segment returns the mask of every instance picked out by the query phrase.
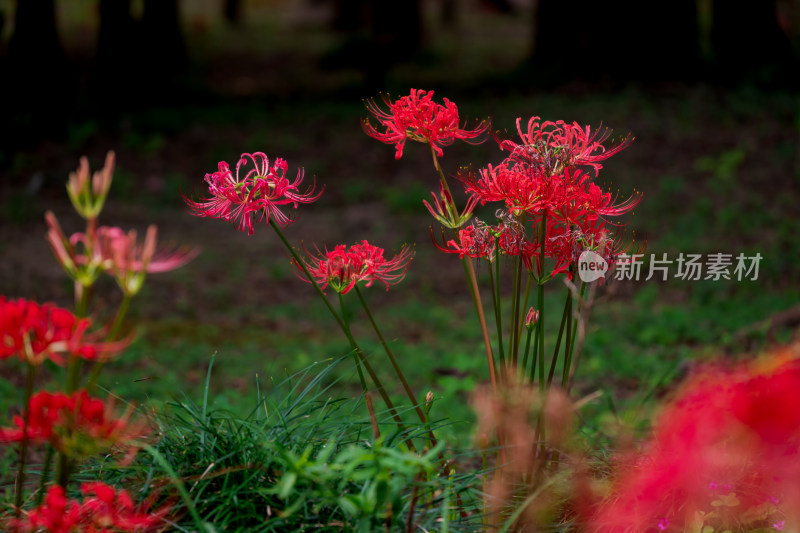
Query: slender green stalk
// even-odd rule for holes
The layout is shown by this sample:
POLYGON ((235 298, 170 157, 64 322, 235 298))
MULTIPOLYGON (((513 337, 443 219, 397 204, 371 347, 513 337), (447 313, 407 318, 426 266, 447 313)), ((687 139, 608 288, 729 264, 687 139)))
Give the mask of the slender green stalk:
POLYGON ((499 254, 496 253, 493 261, 495 269, 494 274, 490 264, 489 272, 490 278, 490 284, 492 288, 492 300, 497 330, 497 336, 499 352, 499 362, 502 369, 505 365, 505 359, 504 352, 501 305, 500 285, 499 280, 499 254))
POLYGON ((29 363, 26 378, 26 383, 24 396, 23 419, 23 431, 19 454, 19 461, 15 483, 15 512, 17 517, 21 516, 21 508, 23 497, 26 472, 26 461, 28 445, 28 427, 30 419, 30 400, 32 396, 37 371, 37 367, 34 363, 29 363))
MULTIPOLYGON (((477 284, 477 280, 471 258, 465 256, 462 260, 468 279, 471 293, 478 317, 483 336, 487 357, 487 362, 489 367, 490 379, 493 390, 497 390, 497 372, 491 342, 489 335, 479 289, 477 284)), ((434 166, 439 176, 441 184, 450 197, 452 197, 446 178, 439 164, 437 155, 433 145, 429 145, 431 152, 434 166)), ((451 209, 454 214, 457 210, 453 200, 451 200, 451 209)), ((452 220, 453 224, 457 221, 452 220)))
POLYGON ((547 212, 545 211, 542 217, 542 221, 539 230, 540 252, 538 290, 538 302, 539 320, 537 324, 539 347, 538 345, 539 367, 539 383, 540 391, 544 392, 545 388, 544 371, 544 319, 545 315, 544 304, 544 291, 543 278, 544 280, 546 227, 547 212))
POLYGON ((51 444, 48 444, 39 484, 39 486, 35 500, 35 507, 41 505, 45 492, 45 488, 49 480, 53 457, 55 449, 51 444))
POLYGON ((378 326, 370 310, 366 301, 357 284, 355 290, 365 312, 389 359, 408 396, 416 410, 421 422, 425 423, 427 419, 419 404, 419 400, 417 399, 396 360, 378 326))
POLYGON ((509 347, 509 361, 511 364, 515 364, 516 348, 515 342, 516 334, 516 323, 518 318, 519 294, 518 281, 519 283, 519 261, 514 261, 514 268, 512 278, 512 287, 511 310, 510 314, 511 318, 509 330, 509 337, 508 341, 509 347))
POLYGON ((575 341, 578 335, 578 321, 581 314, 586 287, 586 283, 582 281, 574 320, 572 322, 573 326, 571 332, 572 336, 570 339, 570 331, 568 328, 569 349, 567 353, 567 357, 565 363, 565 377, 562 381, 562 386, 568 393, 571 385, 573 353, 574 349, 575 341))
MULTIPOLYGON (((519 374, 520 378, 524 378, 527 368, 527 363, 528 361, 531 343, 531 339, 535 328, 535 326, 527 328, 526 342, 525 347, 523 353, 523 357, 521 366, 519 368, 519 374)), ((534 362, 534 369, 535 367, 535 360, 534 362)))
POLYGON ((518 361, 519 345, 522 323, 520 304, 521 304, 522 278, 523 265, 522 262, 522 254, 520 253, 517 257, 515 268, 515 276, 513 284, 514 290, 513 301, 512 322, 511 331, 513 346, 512 365, 516 366, 518 361))
POLYGON ((572 326, 573 324, 572 313, 573 315, 572 294, 570 290, 568 295, 569 305, 566 329, 566 334, 565 355, 564 364, 562 372, 562 380, 561 385, 562 389, 566 389, 566 386, 569 379, 569 371, 571 360, 571 349, 574 332, 572 326))
POLYGON ((483 335, 490 375, 490 380, 493 390, 497 390, 497 370, 495 364, 491 343, 489 336, 477 281, 473 265, 470 257, 464 257, 463 260, 464 267, 469 281, 471 292, 483 335))
POLYGON ((539 351, 538 352, 539 344, 539 337, 540 331, 538 327, 538 321, 533 329, 534 331, 534 335, 532 351, 533 351, 532 358, 529 380, 530 385, 535 381, 538 357, 539 351))
MULTIPOLYGON (((362 391, 366 396, 368 393, 368 388, 363 373, 359 357, 355 349, 352 349, 353 355, 360 382, 362 387, 362 391)), ((341 316, 346 327, 346 331, 345 333, 349 341, 352 337, 352 333, 349 324, 347 320, 344 306, 343 295, 338 292, 338 297, 339 299, 341 316)), ((355 341, 351 341, 351 348, 355 341)))
POLYGON ((570 317, 572 308, 572 296, 571 291, 568 291, 563 312, 556 343, 547 380, 547 388, 549 389, 552 383, 559 352, 561 345, 565 327, 565 324, 569 324, 568 329, 567 341, 565 345, 565 362, 568 354, 569 336, 569 325, 571 325, 571 321, 570 317))
MULTIPOLYGON (((126 314, 129 308, 132 297, 128 293, 124 293, 107 338, 107 342, 112 342, 118 338, 126 314)), ((96 386, 101 372, 105 365, 106 360, 100 360, 93 367, 86 384, 87 393, 91 394, 96 386)))
MULTIPOLYGON (((279 226, 271 219, 269 223, 293 258, 295 263, 302 269, 309 281, 310 281, 350 343, 351 347, 356 355, 358 359, 367 371, 390 412, 397 423, 400 430, 404 431, 404 425, 395 408, 378 377, 375 373, 367 359, 353 337, 348 326, 342 317, 340 317, 304 263, 282 233, 279 226)), ((414 449, 413 444, 408 438, 406 443, 412 451, 414 449)))

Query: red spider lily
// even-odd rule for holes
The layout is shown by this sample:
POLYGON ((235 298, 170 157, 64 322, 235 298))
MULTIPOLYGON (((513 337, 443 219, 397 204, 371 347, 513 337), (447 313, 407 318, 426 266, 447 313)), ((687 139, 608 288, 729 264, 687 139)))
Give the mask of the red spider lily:
POLYGON ((477 219, 475 222, 459 230, 457 240, 453 239, 447 241, 445 246, 440 245, 433 237, 434 244, 442 251, 448 253, 455 253, 459 254, 459 258, 469 257, 476 258, 483 258, 490 262, 494 260, 496 256, 497 237, 494 229, 477 219))
MULTIPOLYGON (((365 132, 370 136, 386 144, 394 144, 396 148, 396 158, 401 159, 406 139, 430 144, 439 156, 443 156, 442 147, 451 145, 457 139, 469 142, 479 137, 489 129, 489 124, 482 120, 475 128, 470 130, 459 127, 459 117, 457 105, 446 98, 443 105, 433 102, 433 91, 411 89, 409 96, 404 96, 393 102, 385 95, 384 102, 390 108, 385 112, 372 100, 366 101, 366 106, 384 130, 379 132, 366 117, 362 123, 365 132)), ((484 142, 481 140, 474 143, 484 142)))
POLYGON ((471 172, 459 172, 456 177, 462 182, 467 193, 476 196, 483 206, 488 202, 504 202, 507 210, 516 215, 526 212, 537 212, 547 207, 548 194, 547 190, 552 188, 553 183, 536 167, 525 168, 521 165, 511 165, 505 161, 497 166, 490 165, 477 173, 471 172))
MULTIPOLYGON (((409 264, 414 254, 413 250, 407 246, 403 246, 398 254, 390 260, 385 259, 383 249, 370 244, 364 239, 361 243, 350 246, 338 245, 331 251, 319 252, 316 256, 306 252, 310 259, 304 262, 305 266, 322 289, 329 285, 338 293, 345 294, 354 288, 359 282, 366 281, 365 286, 369 287, 376 281, 383 283, 388 291, 390 286, 399 282, 404 278, 409 264)), ((309 281, 302 272, 302 279, 309 281)))
POLYGON ((126 490, 119 490, 100 482, 90 482, 81 484, 82 502, 67 498, 63 488, 55 484, 49 488, 42 505, 26 513, 23 519, 11 521, 12 528, 21 533, 73 533, 77 531, 88 533, 101 533, 120 532, 143 533, 160 530, 164 525, 164 518, 171 510, 166 506, 153 512, 148 512, 146 503, 137 507, 126 490))
POLYGON ((16 355, 22 360, 30 364, 39 365, 46 359, 60 365, 65 364, 64 355, 73 355, 89 360, 101 359, 119 351, 126 346, 126 342, 110 343, 97 342, 94 336, 85 333, 91 324, 90 319, 78 318, 69 311, 51 304, 41 304, 23 299, 7 300, 0 295, 0 360, 16 355))
POLYGON ((226 162, 219 163, 217 172, 206 174, 205 178, 211 197, 196 202, 184 196, 192 214, 196 216, 222 219, 237 224, 240 231, 248 230, 248 235, 253 235, 253 218, 259 216, 257 222, 274 220, 278 226, 285 227, 294 220, 280 209, 284 206, 291 206, 296 209, 300 203, 310 203, 318 199, 322 193, 313 194, 314 184, 304 192, 299 192, 299 187, 303 179, 303 170, 299 170, 295 180, 291 181, 285 177, 288 167, 285 160, 278 158, 271 167, 265 153, 258 152, 252 154, 246 153, 242 155, 236 166, 235 176, 226 162), (246 170, 251 164, 253 168, 246 170))
POLYGON ((800 523, 800 464, 797 459, 800 447, 800 361, 779 356, 750 365, 731 369, 711 368, 691 378, 677 397, 659 416, 653 438, 643 452, 627 457, 620 470, 611 497, 591 510, 589 522, 593 531, 644 531, 657 527, 665 531, 703 530, 707 527, 722 531, 734 524, 743 530, 780 529, 788 522, 794 531, 800 523))
POLYGON ((55 449, 72 457, 79 458, 90 456, 119 444, 130 444, 134 440, 144 436, 148 433, 146 424, 129 422, 132 412, 129 408, 119 419, 113 416, 113 400, 106 403, 99 399, 89 397, 84 389, 70 395, 41 391, 32 396, 29 403, 29 419, 26 424, 21 416, 15 416, 13 420, 14 428, 0 428, 0 443, 18 442, 27 437, 29 442, 50 443, 55 449))
POLYGON ((499 141, 500 149, 509 151, 512 159, 540 167, 548 175, 557 175, 566 168, 578 165, 592 166, 596 174, 602 167, 600 163, 628 146, 633 139, 629 136, 610 148, 606 148, 603 144, 613 132, 606 130, 592 132, 590 126, 581 126, 576 122, 568 124, 563 121, 551 121, 541 122, 539 117, 535 116, 528 121, 527 131, 522 131, 521 118, 517 118, 517 128, 521 142, 506 140, 499 141))

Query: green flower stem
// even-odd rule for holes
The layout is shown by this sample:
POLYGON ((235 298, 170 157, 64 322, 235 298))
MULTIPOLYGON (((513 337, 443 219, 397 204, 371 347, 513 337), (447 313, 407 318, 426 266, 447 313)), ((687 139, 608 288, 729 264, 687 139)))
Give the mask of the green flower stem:
POLYGON ((430 425, 429 417, 423 411, 414 393, 408 383, 396 360, 372 315, 366 301, 356 283, 355 289, 358 297, 371 324, 387 354, 395 371, 415 409, 422 423, 424 424, 429 436, 430 444, 430 448, 435 446, 439 443, 430 425))
MULTIPOLYGON (((563 312, 556 343, 547 380, 547 389, 551 387, 559 352, 564 334, 565 324, 571 324, 571 319, 569 318, 572 308, 572 296, 571 291, 568 291, 563 312)), ((565 361, 566 361, 568 349, 569 339, 565 345, 565 361)), ((568 340, 569 338, 569 331, 568 333, 568 340)))
POLYGON ((359 377, 362 388, 362 392, 366 395, 368 394, 368 388, 363 374, 361 362, 356 350, 354 347, 355 342, 353 339, 351 329, 347 320, 344 305, 343 296, 341 293, 337 293, 339 298, 340 310, 341 315, 346 328, 345 334, 350 342, 355 362, 355 364, 359 377))
MULTIPOLYGON (((123 292, 123 297, 116 314, 107 338, 107 342, 112 342, 117 339, 129 307, 132 296, 123 292)), ((106 360, 100 360, 95 364, 87 381, 86 387, 87 393, 91 394, 95 387, 100 374, 105 365, 106 360)))
POLYGON ((41 505, 45 492, 45 488, 49 480, 54 452, 54 447, 50 444, 48 444, 39 484, 38 492, 37 492, 35 500, 35 507, 41 505))
MULTIPOLYGON (((311 274, 305 264, 297 254, 293 247, 289 243, 274 220, 270 219, 269 223, 293 258, 296 264, 300 266, 309 281, 310 281, 350 343, 353 350, 375 384, 378 391, 401 431, 405 430, 403 423, 378 377, 374 371, 350 332, 349 328, 341 316, 340 317, 311 274)), ((413 443, 408 439, 406 440, 409 449, 414 450, 413 443)))
POLYGON ((539 343, 538 347, 539 369, 539 387, 542 394, 545 390, 544 369, 544 318, 545 314, 544 305, 544 289, 545 251, 546 229, 547 211, 543 213, 541 225, 539 229, 540 252, 538 290, 538 303, 539 319, 537 323, 538 329, 537 333, 539 343))
POLYGON ((26 378, 26 383, 24 395, 23 420, 23 433, 19 452, 19 461, 15 483, 15 512, 17 517, 21 517, 21 508, 23 497, 26 472, 26 460, 28 445, 28 426, 30 419, 30 400, 32 396, 36 377, 37 367, 33 363, 29 363, 26 378))
POLYGON ((571 349, 573 345, 572 339, 574 338, 573 321, 572 317, 573 311, 572 292, 569 290, 568 297, 569 305, 566 328, 566 334, 565 355, 564 364, 562 372, 562 380, 561 385, 562 389, 566 390, 567 383, 569 379, 569 373, 571 361, 571 349))
POLYGON ((390 361, 407 394, 413 405, 422 423, 426 423, 427 419, 419 404, 419 402, 408 383, 394 356, 380 330, 357 284, 355 290, 364 310, 390 361))
POLYGON ((538 351, 539 343, 538 341, 540 332, 538 326, 538 321, 537 324, 533 326, 534 336, 532 348, 532 359, 529 380, 530 385, 535 381, 537 365, 538 351))
POLYGON ((462 261, 470 284, 470 288, 483 336, 486 352, 490 375, 490 381, 493 390, 497 391, 497 371, 492 350, 491 342, 489 336, 479 290, 473 264, 470 257, 464 257, 462 261))
MULTIPOLYGON (((352 334, 348 323, 343 305, 343 298, 341 292, 339 294, 340 303, 342 311, 342 319, 345 326, 344 332, 357 359, 356 366, 360 368, 358 363, 364 366, 395 421, 400 431, 405 431, 405 427, 401 418, 397 412, 382 383, 360 348, 352 334)), ((412 440, 407 438, 406 443, 408 447, 412 452, 416 450, 412 440)), ((365 395, 368 394, 365 381, 359 369, 359 373, 362 381, 362 387, 365 395)))
POLYGON ((583 301, 587 284, 582 281, 577 306, 577 310, 573 322, 572 335, 571 339, 568 332, 569 348, 567 355, 567 359, 565 362, 565 381, 562 385, 568 393, 571 386, 572 372, 572 364, 575 341, 578 335, 578 319, 582 312, 583 301))
MULTIPOLYGON (((487 357, 487 361, 489 368, 491 385, 493 390, 497 391, 497 372, 483 308, 474 268, 470 257, 464 257, 462 260, 468 279, 471 293, 478 317, 483 336, 487 357)), ((446 178, 439 164, 437 155, 433 145, 429 145, 432 156, 434 166, 439 176, 441 184, 447 193, 452 197, 446 178)), ((453 200, 451 200, 452 213, 458 213, 453 200)), ((455 224, 457 220, 454 219, 450 221, 455 224)))
MULTIPOLYGON (((531 344, 531 340, 535 327, 528 327, 527 331, 525 347, 523 353, 522 363, 518 370, 518 374, 522 380, 524 377, 527 369, 527 365, 531 344)), ((535 368, 535 361, 534 366, 535 368)))
POLYGON ((513 284, 513 300, 512 319, 510 331, 513 349, 512 351, 511 362, 513 366, 516 366, 518 361, 520 330, 521 323, 520 310, 522 286, 522 274, 523 268, 521 252, 517 257, 515 268, 515 274, 513 284))
POLYGON ((503 339, 501 304, 500 282, 499 271, 499 254, 496 252, 494 259, 494 274, 491 264, 489 270, 490 282, 492 289, 492 300, 494 311, 497 330, 497 336, 499 352, 499 362, 502 369, 505 365, 505 359, 503 339))

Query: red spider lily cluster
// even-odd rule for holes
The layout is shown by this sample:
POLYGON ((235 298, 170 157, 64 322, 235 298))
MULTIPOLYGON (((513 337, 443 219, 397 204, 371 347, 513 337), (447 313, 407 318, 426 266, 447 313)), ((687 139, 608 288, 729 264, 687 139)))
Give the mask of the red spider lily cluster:
POLYGON ((51 486, 48 490, 42 505, 25 513, 24 518, 12 520, 10 526, 20 533, 73 533, 79 531, 85 533, 109 533, 113 532, 136 533, 143 533, 160 530, 163 524, 163 519, 169 511, 168 506, 149 513, 146 505, 136 506, 127 490, 117 490, 100 482, 82 483, 81 490, 83 501, 68 499, 63 488, 57 485, 51 486))
POLYGON ((800 524, 800 493, 797 482, 800 477, 800 361, 780 356, 734 369, 715 368, 702 372, 689 381, 674 401, 663 410, 658 419, 652 440, 643 452, 631 454, 623 462, 610 497, 595 508, 588 522, 592 530, 602 532, 641 531, 706 531, 709 527, 719 532, 734 527, 763 531, 786 529, 794 532, 800 524))
POLYGON ((521 142, 506 140, 498 141, 501 148, 512 153, 498 165, 490 165, 476 172, 462 170, 457 176, 470 196, 484 205, 490 202, 501 202, 506 210, 497 212, 500 219, 512 218, 533 230, 528 238, 515 227, 511 232, 507 221, 485 234, 480 247, 476 248, 471 235, 479 230, 466 228, 459 233, 458 240, 450 240, 442 249, 448 252, 494 260, 490 254, 522 255, 529 270, 541 262, 543 247, 544 257, 556 261, 551 276, 564 272, 571 278, 570 266, 574 265, 581 250, 590 249, 602 255, 611 263, 626 247, 606 225, 619 226, 610 219, 628 213, 638 205, 640 198, 636 195, 621 202, 594 183, 590 175, 576 167, 582 165, 591 166, 596 173, 602 167, 601 162, 626 146, 629 139, 607 150, 601 143, 608 135, 592 133, 590 128, 552 122, 540 123, 536 116, 530 121, 527 133, 520 131, 521 142), (510 236, 512 246, 503 246, 504 237, 507 245, 510 236), (498 239, 496 247, 490 242, 491 238, 498 239))
MULTIPOLYGON (((332 287, 337 293, 345 294, 354 288, 359 282, 366 282, 364 286, 369 287, 376 281, 383 283, 388 291, 390 285, 400 282, 404 277, 410 262, 414 254, 413 250, 407 246, 403 247, 400 252, 391 259, 385 259, 383 249, 370 244, 364 239, 361 243, 349 246, 338 244, 333 250, 322 252, 318 251, 318 255, 307 254, 308 258, 303 263, 316 282, 323 289, 328 286, 332 287)), ((295 267, 301 268, 299 264, 295 261, 295 267)), ((302 279, 309 281, 305 276, 301 275, 302 279)))
POLYGON ((113 402, 106 403, 99 399, 90 397, 84 389, 71 395, 41 391, 31 397, 28 408, 28 421, 19 416, 13 417, 14 428, 0 428, 0 445, 27 440, 32 443, 50 443, 55 449, 72 457, 87 457, 101 450, 107 450, 120 443, 126 443, 144 436, 148 433, 146 424, 130 422, 130 410, 117 419, 113 412, 113 402))
POLYGON ((280 209, 288 206, 296 209, 300 203, 312 203, 320 197, 321 191, 315 195, 313 185, 303 193, 299 189, 303 179, 303 171, 299 170, 293 182, 285 177, 288 167, 287 161, 279 158, 270 166, 269 160, 264 153, 258 152, 252 154, 246 153, 241 156, 234 173, 226 162, 219 162, 217 172, 206 174, 205 180, 211 196, 198 202, 183 196, 192 214, 201 217, 218 218, 238 225, 240 231, 247 229, 249 235, 254 234, 253 223, 257 216, 257 222, 265 221, 269 223, 272 219, 279 227, 285 227, 294 220, 280 209))
MULTIPOLYGON (((612 132, 596 130, 573 123, 543 121, 533 116, 524 130, 521 119, 516 120, 519 139, 496 139, 501 150, 511 152, 499 165, 489 165, 477 172, 462 170, 457 176, 464 186, 469 198, 463 213, 459 214, 449 190, 443 186, 440 198, 434 194, 434 206, 425 202, 429 212, 447 228, 455 229, 464 225, 471 215, 476 203, 502 202, 507 212, 525 226, 532 226, 530 238, 508 229, 507 224, 493 228, 480 222, 460 231, 456 239, 448 240, 440 249, 462 256, 479 257, 494 261, 494 254, 523 255, 528 269, 542 261, 542 242, 544 242, 544 257, 556 260, 551 276, 565 272, 571 277, 570 267, 577 258, 576 252, 586 248, 587 243, 599 243, 591 250, 602 254, 609 263, 626 248, 620 240, 613 239, 606 225, 610 218, 627 214, 639 204, 638 195, 620 202, 609 193, 603 192, 579 166, 591 166, 596 176, 604 160, 628 146, 630 137, 608 147, 604 145, 612 132)), ((397 145, 396 157, 400 159, 406 139, 429 143, 440 157, 443 153, 441 148, 458 140, 475 140, 488 130, 488 123, 482 122, 473 130, 460 129, 456 104, 444 98, 444 105, 433 102, 433 92, 412 89, 409 95, 392 102, 387 99, 388 111, 383 111, 372 101, 366 105, 383 128, 381 132, 366 119, 363 126, 367 134, 385 143, 397 145)))
POLYGON ((370 136, 387 144, 394 144, 396 148, 396 158, 401 159, 406 139, 430 144, 439 156, 443 155, 442 147, 451 145, 456 140, 472 141, 481 137, 490 128, 487 122, 479 122, 473 130, 459 127, 460 120, 457 105, 444 97, 444 105, 433 102, 433 91, 418 90, 412 89, 409 95, 392 102, 385 96, 384 101, 389 111, 384 111, 373 101, 367 101, 367 107, 384 131, 380 131, 366 118, 362 124, 365 132, 370 136))
POLYGON ((109 343, 99 342, 95 335, 88 334, 87 330, 91 324, 89 319, 77 317, 69 311, 51 304, 41 304, 23 299, 7 300, 4 296, 0 296, 0 360, 16 355, 25 362, 35 365, 41 365, 46 359, 62 366, 65 362, 64 357, 71 355, 87 360, 105 359, 125 347, 125 343, 109 343))

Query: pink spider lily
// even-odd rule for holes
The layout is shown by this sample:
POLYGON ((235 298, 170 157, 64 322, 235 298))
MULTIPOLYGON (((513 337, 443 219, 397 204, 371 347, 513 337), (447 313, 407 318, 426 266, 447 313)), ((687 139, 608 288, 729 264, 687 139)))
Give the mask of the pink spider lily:
POLYGON ((16 356, 30 364, 39 365, 48 360, 60 365, 65 364, 65 355, 72 355, 89 360, 104 359, 120 351, 127 345, 127 341, 111 343, 99 342, 95 335, 86 333, 92 322, 85 318, 78 318, 69 311, 51 304, 41 304, 23 299, 7 300, 0 295, 0 359, 16 356))
MULTIPOLYGON (((364 287, 369 287, 376 281, 383 283, 388 291, 390 286, 400 282, 404 277, 414 253, 410 247, 404 245, 398 254, 389 260, 384 257, 384 250, 363 240, 361 243, 349 246, 339 244, 332 250, 323 252, 318 249, 316 256, 306 251, 308 258, 304 263, 314 279, 322 289, 330 285, 337 293, 345 294, 354 288, 359 282, 366 282, 364 287)), ((300 272, 301 278, 308 281, 303 272, 300 272)), ((294 264, 299 269, 300 265, 294 264)))
POLYGON ((563 121, 549 121, 541 122, 537 115, 528 120, 527 130, 523 131, 521 118, 517 118, 517 129, 521 142, 510 140, 498 141, 502 150, 508 150, 512 159, 540 166, 547 175, 557 175, 568 167, 579 165, 591 166, 596 174, 602 167, 601 162, 627 147, 633 139, 629 136, 607 149, 603 144, 612 135, 610 130, 597 130, 592 132, 590 126, 582 126, 575 122, 569 124, 563 121))
POLYGON ((285 227, 295 220, 281 210, 287 205, 296 209, 300 203, 311 203, 318 199, 322 193, 313 194, 314 184, 304 192, 298 191, 303 179, 303 171, 299 169, 295 180, 291 181, 285 177, 288 167, 287 161, 277 158, 271 167, 265 153, 243 153, 237 164, 235 175, 226 162, 219 162, 217 172, 206 174, 205 178, 211 197, 196 202, 184 196, 191 213, 196 216, 222 219, 238 225, 240 231, 247 229, 249 235, 254 234, 253 223, 255 217, 257 222, 274 220, 278 226, 285 227))
POLYGON ((101 170, 96 172, 90 177, 89 163, 86 157, 81 158, 79 167, 76 172, 71 173, 66 187, 70 199, 77 212, 84 218, 88 220, 95 220, 101 212, 112 182, 115 159, 114 151, 109 151, 106 157, 104 166, 101 170))
POLYGON ((410 94, 391 102, 388 96, 384 96, 384 103, 389 107, 388 111, 384 111, 372 99, 366 102, 367 109, 377 120, 383 131, 379 131, 366 117, 362 123, 364 131, 370 136, 386 144, 394 144, 396 148, 396 158, 401 159, 406 139, 430 144, 439 156, 443 156, 442 147, 451 145, 456 140, 479 143, 484 141, 475 140, 489 129, 489 124, 482 120, 474 129, 459 128, 459 117, 457 105, 446 98, 443 105, 433 102, 433 91, 411 89, 410 94))

